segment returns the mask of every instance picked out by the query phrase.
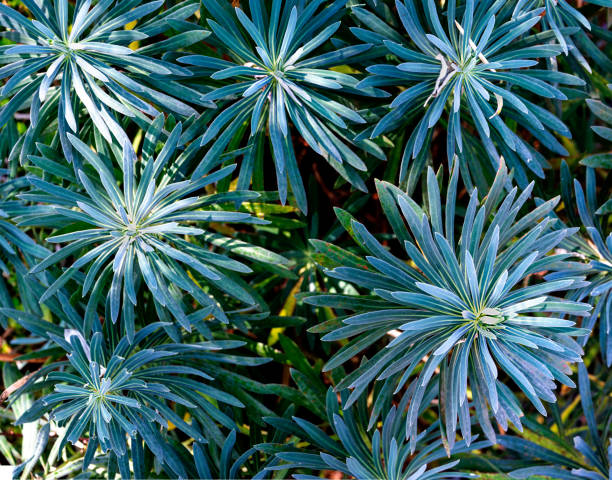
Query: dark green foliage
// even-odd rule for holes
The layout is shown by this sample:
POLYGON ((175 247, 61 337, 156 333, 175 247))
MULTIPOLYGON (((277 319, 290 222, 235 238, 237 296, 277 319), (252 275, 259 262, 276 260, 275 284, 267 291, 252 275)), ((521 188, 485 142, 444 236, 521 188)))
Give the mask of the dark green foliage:
POLYGON ((612 67, 612 0, 4 0, 0 1, 0 353, 3 387, 0 391, 0 475, 25 480, 76 478, 285 479, 339 478, 413 480, 472 478, 604 479, 610 477, 612 326, 612 152, 612 67))

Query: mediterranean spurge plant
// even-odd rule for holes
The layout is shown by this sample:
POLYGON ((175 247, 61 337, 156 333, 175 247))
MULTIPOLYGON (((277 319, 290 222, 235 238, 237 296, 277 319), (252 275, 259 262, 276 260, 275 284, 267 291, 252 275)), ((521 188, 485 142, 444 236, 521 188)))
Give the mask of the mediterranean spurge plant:
MULTIPOLYGON (((376 381, 385 382, 378 399, 401 392, 403 399, 410 399, 404 430, 414 451, 417 440, 418 415, 424 397, 434 389, 437 393, 443 433, 451 449, 455 442, 457 425, 467 442, 471 437, 470 406, 474 407, 479 424, 488 438, 495 443, 495 433, 489 418, 490 410, 504 431, 510 421, 520 428, 521 406, 506 377, 519 388, 541 414, 547 415, 542 401, 555 402, 556 381, 574 387, 568 363, 581 361, 582 348, 573 338, 589 332, 575 327, 573 321, 562 318, 567 315, 586 316, 592 307, 588 304, 557 297, 552 293, 571 289, 583 279, 578 275, 547 282, 529 281, 538 272, 563 268, 570 254, 548 254, 567 237, 575 233, 575 229, 554 230, 547 215, 559 201, 555 198, 521 216, 534 184, 519 194, 516 187, 504 193, 512 178, 502 161, 491 190, 481 201, 477 189, 473 190, 463 219, 458 219, 456 203, 458 172, 455 164, 443 207, 436 177, 432 169, 427 170, 427 207, 423 208, 402 191, 387 183, 378 183, 378 190, 383 209, 397 239, 403 248, 403 259, 388 250, 360 223, 344 211, 337 212, 344 227, 368 255, 363 259, 347 252, 328 258, 327 262, 338 266, 325 270, 328 276, 351 283, 364 290, 364 295, 322 294, 305 299, 309 304, 356 312, 342 317, 344 326, 333 324, 320 330, 328 331, 323 340, 351 339, 327 363, 323 370, 332 370, 383 338, 391 336, 390 342, 343 379, 336 388, 340 390, 352 389, 345 408, 367 393, 369 386, 376 381)), ((372 414, 371 426, 381 413, 376 408, 372 414)))
MULTIPOLYGON (((324 0, 306 2, 274 0, 269 11, 261 0, 249 1, 250 17, 239 7, 232 13, 227 3, 212 0, 203 4, 213 17, 208 22, 221 51, 226 51, 231 60, 199 55, 179 58, 181 62, 196 67, 193 73, 208 72, 213 80, 230 82, 205 95, 203 99, 211 101, 230 100, 204 132, 200 141, 203 146, 212 143, 209 151, 195 171, 196 175, 216 162, 220 153, 237 134, 242 136, 244 122, 250 124, 248 150, 242 163, 238 183, 240 188, 249 188, 257 157, 262 155, 264 137, 268 132, 280 198, 284 204, 290 185, 300 210, 307 212, 307 200, 291 137, 290 124, 294 126, 307 143, 350 183, 364 192, 366 187, 358 172, 367 171, 367 166, 355 151, 350 124, 365 124, 365 119, 340 99, 345 94, 385 96, 384 92, 372 88, 358 89, 354 76, 331 69, 372 48, 370 44, 354 45, 332 51, 315 53, 339 28, 345 0, 336 0, 324 8, 324 0)), ((382 151, 371 141, 359 141, 356 146, 383 159, 382 151)))
POLYGON ((407 36, 402 35, 391 28, 383 29, 379 20, 373 14, 357 10, 356 16, 375 31, 354 30, 361 40, 374 37, 400 62, 396 65, 383 64, 367 67, 371 75, 360 83, 364 88, 398 86, 405 87, 390 105, 391 111, 384 116, 371 131, 371 136, 376 137, 402 124, 408 116, 419 116, 418 124, 411 134, 405 149, 401 178, 407 178, 410 169, 422 169, 424 156, 412 161, 432 139, 430 129, 442 121, 447 125, 446 145, 449 163, 453 156, 464 151, 464 119, 468 118, 490 158, 489 165, 496 166, 500 151, 514 171, 518 181, 523 187, 528 183, 525 166, 540 177, 544 177, 543 168, 547 167, 545 159, 507 125, 510 119, 527 130, 545 146, 556 154, 566 155, 567 151, 551 132, 571 137, 569 129, 550 112, 535 103, 538 97, 562 100, 567 96, 554 85, 584 85, 583 79, 537 67, 540 59, 546 60, 561 53, 561 47, 545 40, 553 34, 529 35, 530 30, 539 22, 544 10, 540 8, 528 9, 530 2, 508 2, 500 1, 466 2, 464 8, 458 9, 456 0, 449 1, 444 24, 433 0, 423 3, 421 10, 413 0, 397 1, 395 6, 407 36), (441 120, 445 110, 447 119, 441 120))
MULTIPOLYGON (((328 389, 326 399, 326 405, 328 418, 339 441, 332 440, 315 425, 301 418, 293 417, 298 429, 288 428, 286 421, 280 422, 270 419, 278 428, 309 442, 317 449, 313 452, 289 451, 276 454, 284 462, 277 466, 269 467, 270 470, 297 469, 318 472, 332 469, 359 480, 368 480, 374 478, 384 480, 399 480, 473 478, 473 475, 465 474, 452 470, 460 461, 456 460, 434 468, 427 468, 429 463, 446 457, 446 451, 438 437, 435 424, 419 438, 422 453, 411 459, 411 450, 404 433, 404 416, 405 404, 390 407, 382 423, 382 428, 375 429, 371 434, 361 422, 367 418, 367 407, 364 399, 344 409, 333 390, 328 389)), ((468 445, 463 441, 454 446, 453 453, 461 453, 488 446, 489 442, 483 441, 468 445)), ((321 478, 316 476, 297 474, 293 478, 308 479, 321 478)), ((342 395, 342 402, 346 402, 348 395, 342 395)))
MULTIPOLYGON (((220 410, 218 402, 241 408, 245 406, 236 398, 209 383, 215 379, 205 370, 210 361, 221 363, 229 360, 240 363, 243 359, 219 351, 240 346, 238 341, 199 342, 188 346, 163 342, 165 336, 158 333, 163 324, 157 321, 138 331, 131 342, 124 336, 115 346, 106 344, 102 332, 96 332, 88 343, 78 330, 65 329, 61 338, 61 329, 54 327, 47 336, 66 351, 68 362, 58 362, 46 378, 54 384, 54 393, 44 396, 30 407, 16 422, 21 424, 35 420, 48 413, 50 419, 66 427, 61 439, 60 450, 69 442, 75 444, 88 431, 89 437, 82 469, 87 469, 99 446, 103 452, 112 451, 116 457, 122 477, 129 478, 129 457, 136 463, 143 454, 135 444, 140 440, 153 453, 160 464, 166 464, 178 477, 187 478, 188 474, 157 426, 168 429, 171 423, 198 442, 221 441, 214 436, 220 434, 212 422, 217 421, 230 428, 234 426, 233 420, 220 410), (195 420, 188 424, 169 406, 169 402, 190 409, 195 420)), ((245 357, 244 362, 256 364, 245 357)))
MULTIPOLYGON (((186 291, 202 308, 199 317, 204 318, 209 314, 227 324, 227 317, 214 297, 200 286, 198 282, 207 282, 214 288, 249 306, 257 306, 257 301, 247 289, 232 277, 230 272, 249 273, 251 269, 239 261, 186 240, 185 236, 201 237, 212 245, 232 243, 230 239, 193 225, 196 221, 201 226, 213 222, 266 223, 248 213, 224 210, 218 204, 232 200, 239 202, 256 197, 252 192, 235 192, 225 198, 218 194, 198 196, 206 187, 230 174, 234 167, 230 166, 198 179, 177 181, 168 164, 173 158, 182 127, 178 124, 157 156, 145 155, 146 166, 140 168, 132 146, 128 141, 123 145, 122 160, 123 190, 117 188, 115 176, 102 158, 77 138, 70 136, 70 140, 100 181, 78 169, 78 179, 85 191, 82 195, 35 177, 29 177, 33 190, 23 196, 47 205, 33 208, 21 220, 22 225, 40 224, 42 214, 46 214, 42 222, 70 232, 47 237, 49 242, 68 244, 47 257, 32 268, 31 273, 37 273, 56 264, 70 255, 80 256, 50 285, 41 298, 41 302, 62 288, 81 268, 86 267, 86 274, 81 287, 83 296, 89 296, 88 309, 95 310, 102 293, 106 292, 110 320, 116 322, 121 312, 126 335, 131 339, 134 334, 134 307, 137 303, 139 281, 141 277, 150 292, 159 315, 165 317, 165 309, 187 330, 192 327, 179 291, 186 291)), ((239 249, 239 255, 265 262, 286 263, 284 257, 244 243, 239 249)))
POLYGON ((144 22, 151 14, 159 10, 164 1, 142 2, 120 2, 112 0, 78 2, 74 7, 66 0, 46 0, 42 3, 30 0, 23 2, 34 18, 31 20, 8 6, 0 3, 0 17, 7 19, 10 30, 5 36, 15 41, 16 45, 5 45, 1 47, 3 67, 0 71, 0 78, 7 79, 0 95, 11 100, 0 110, 0 129, 26 102, 30 103, 30 128, 22 148, 29 154, 30 146, 40 132, 39 119, 47 126, 53 114, 57 120, 58 131, 68 159, 73 157, 67 135, 79 133, 79 114, 74 112, 84 106, 91 121, 108 142, 112 142, 113 137, 122 144, 128 138, 112 112, 128 117, 143 115, 156 116, 160 112, 149 103, 154 103, 166 110, 183 115, 195 115, 196 111, 186 104, 167 95, 155 85, 155 76, 187 76, 191 73, 183 68, 132 50, 128 45, 143 40, 165 28, 157 22, 144 22), (143 22, 142 31, 123 29, 126 25, 135 21, 143 22))
POLYGON ((612 198, 610 184, 612 125, 612 0, 0 0, 0 477, 23 480, 102 479, 346 479, 427 480, 465 478, 607 478, 610 474, 612 326, 612 198))

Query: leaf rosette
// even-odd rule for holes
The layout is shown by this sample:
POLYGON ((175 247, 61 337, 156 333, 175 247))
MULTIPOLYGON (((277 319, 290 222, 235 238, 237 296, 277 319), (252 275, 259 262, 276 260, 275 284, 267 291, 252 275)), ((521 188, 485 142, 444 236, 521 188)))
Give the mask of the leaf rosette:
MULTIPOLYGON (((0 18, 6 28, 2 35, 16 44, 0 46, 1 58, 0 79, 5 79, 0 98, 10 99, 0 110, 0 127, 4 126, 11 117, 26 104, 30 105, 30 124, 27 134, 20 140, 25 154, 29 153, 31 145, 45 128, 57 118, 57 130, 68 161, 72 160, 73 153, 67 134, 78 134, 83 118, 79 112, 83 106, 95 127, 109 143, 115 139, 122 145, 128 138, 114 113, 124 118, 139 117, 147 121, 160 113, 156 105, 166 111, 185 116, 198 115, 192 107, 165 92, 174 91, 171 80, 191 75, 187 69, 149 55, 150 47, 133 49, 131 45, 166 31, 168 26, 164 19, 156 16, 165 0, 149 1, 83 0, 74 7, 66 0, 23 1, 33 19, 28 18, 9 6, 0 3, 0 18), (123 28, 134 22, 138 22, 138 28, 132 29, 123 28)), ((176 12, 167 10, 167 19, 176 19, 176 12)), ((183 9, 183 17, 189 16, 195 9, 183 9)), ((199 33, 191 41, 203 38, 203 34, 199 33)))
POLYGON ((248 188, 252 178, 261 174, 254 170, 257 158, 262 158, 266 133, 269 137, 281 200, 285 202, 290 185, 300 210, 307 212, 307 200, 291 136, 291 125, 314 151, 324 157, 341 176, 358 189, 366 191, 365 184, 359 173, 367 171, 367 166, 354 150, 355 146, 384 160, 385 156, 379 147, 368 139, 354 143, 350 125, 363 124, 367 121, 342 98, 352 95, 386 96, 385 92, 370 88, 358 89, 356 77, 331 68, 346 63, 371 48, 371 44, 352 45, 315 54, 339 29, 345 8, 344 0, 335 0, 323 9, 324 0, 306 2, 273 0, 270 12, 262 0, 249 1, 250 17, 239 7, 233 12, 215 0, 204 4, 212 18, 207 21, 221 51, 226 52, 230 59, 199 55, 184 56, 178 60, 192 66, 195 75, 205 75, 225 83, 204 96, 204 100, 225 102, 200 139, 202 145, 210 144, 209 150, 195 171, 196 175, 218 159, 233 138, 243 135, 242 124, 249 123, 249 148, 242 163, 238 183, 240 189, 248 188))
POLYGON ((577 229, 553 229, 554 221, 546 216, 558 202, 558 198, 548 201, 521 217, 533 184, 519 195, 516 187, 503 194, 511 179, 503 163, 490 190, 481 203, 476 190, 472 191, 463 222, 456 216, 457 167, 453 170, 443 210, 437 178, 429 169, 427 185, 427 208, 423 209, 400 189, 384 182, 378 183, 378 191, 385 214, 409 261, 403 260, 387 249, 360 223, 341 210, 338 215, 345 228, 368 255, 363 259, 348 253, 333 260, 338 267, 326 271, 327 275, 370 291, 372 295, 360 296, 324 293, 305 299, 309 304, 356 312, 341 316, 342 326, 336 321, 317 327, 317 331, 328 331, 323 341, 350 339, 326 364, 325 370, 332 370, 384 338, 393 337, 387 345, 345 377, 337 386, 337 390, 352 389, 347 406, 364 395, 372 381, 382 381, 380 400, 401 391, 410 399, 405 431, 414 446, 417 438, 417 419, 424 397, 437 396, 448 446, 453 447, 458 418, 463 438, 471 441, 470 404, 475 408, 476 417, 488 438, 494 442, 495 434, 488 415, 490 409, 504 431, 509 421, 520 427, 521 408, 519 400, 507 384, 508 376, 542 414, 547 414, 542 401, 555 402, 556 381, 574 387, 568 363, 581 361, 582 348, 572 337, 589 333, 563 317, 569 315, 586 316, 592 306, 553 295, 574 288, 585 279, 580 273, 557 280, 543 282, 533 281, 536 272, 562 270, 571 253, 547 255, 577 229), (460 229, 459 238, 454 237, 457 224, 460 229))
MULTIPOLYGON (((455 154, 469 157, 474 139, 465 134, 467 121, 480 140, 491 162, 484 167, 495 172, 500 153, 515 171, 517 181, 523 188, 528 184, 527 175, 528 170, 542 178, 548 165, 545 158, 508 125, 515 122, 548 149, 559 155, 568 155, 567 151, 554 134, 571 137, 571 132, 563 122, 533 100, 541 99, 567 100, 566 96, 556 85, 584 85, 584 81, 572 75, 537 67, 539 62, 559 55, 563 48, 546 40, 554 36, 552 31, 535 34, 529 33, 540 22, 543 9, 515 10, 515 4, 501 1, 467 2, 460 9, 455 0, 449 1, 445 11, 446 27, 433 0, 429 0, 420 7, 411 0, 396 0, 396 7, 407 36, 383 24, 382 20, 361 7, 354 7, 354 15, 365 27, 352 30, 358 38, 383 45, 391 57, 399 60, 398 64, 377 64, 366 68, 372 75, 359 82, 365 88, 400 87, 404 90, 390 103, 390 110, 377 124, 360 135, 375 137, 398 128, 411 118, 419 120, 407 141, 400 173, 400 182, 411 176, 411 190, 425 164, 435 125, 443 124, 446 129, 446 148, 450 164, 455 154)), ((470 161, 461 174, 470 180, 470 161)))
POLYGON ((228 176, 236 166, 228 166, 197 179, 177 181, 177 171, 168 167, 175 154, 182 130, 180 124, 173 130, 157 157, 152 156, 156 141, 149 142, 140 163, 131 144, 125 142, 122 152, 122 188, 118 186, 114 171, 105 160, 107 155, 96 153, 74 136, 69 137, 75 148, 91 169, 79 169, 77 174, 84 191, 79 193, 33 176, 29 177, 33 190, 20 196, 24 199, 42 203, 20 218, 20 225, 42 224, 60 229, 46 241, 67 245, 48 256, 32 268, 31 273, 41 272, 72 256, 74 260, 48 288, 39 301, 44 302, 73 278, 81 277, 81 296, 87 296, 88 321, 94 322, 98 302, 105 296, 107 317, 114 322, 120 317, 129 339, 133 337, 139 288, 143 281, 153 300, 157 314, 164 320, 175 318, 185 329, 191 329, 191 324, 210 315, 226 324, 229 319, 214 294, 227 294, 246 309, 263 310, 258 297, 237 275, 252 272, 250 267, 226 254, 232 252, 247 259, 279 265, 287 263, 283 256, 201 226, 230 223, 249 224, 266 224, 264 220, 245 212, 231 211, 220 207, 227 202, 241 202, 259 197, 257 193, 239 191, 202 195, 206 188, 228 176), (184 291, 202 308, 194 311, 190 303, 183 301, 184 291), (84 278, 79 272, 84 269, 84 278))

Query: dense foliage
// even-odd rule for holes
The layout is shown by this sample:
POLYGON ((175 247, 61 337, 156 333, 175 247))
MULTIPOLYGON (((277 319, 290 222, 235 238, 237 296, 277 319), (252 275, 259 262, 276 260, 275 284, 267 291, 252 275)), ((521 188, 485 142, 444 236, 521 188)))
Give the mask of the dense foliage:
POLYGON ((612 316, 612 57, 612 0, 4 0, 0 2, 0 336, 3 390, 0 394, 0 477, 28 479, 95 478, 334 478, 424 480, 467 478, 611 479, 612 316))

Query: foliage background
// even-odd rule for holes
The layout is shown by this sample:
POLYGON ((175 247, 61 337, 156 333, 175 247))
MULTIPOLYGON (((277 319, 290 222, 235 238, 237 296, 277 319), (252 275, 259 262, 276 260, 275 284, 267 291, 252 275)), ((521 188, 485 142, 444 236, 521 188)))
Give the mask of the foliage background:
MULTIPOLYGON (((457 472, 479 474, 481 478, 610 478, 610 2, 510 1, 495 22, 510 21, 514 8, 539 12, 521 37, 549 32, 541 41, 555 51, 535 67, 573 76, 546 74, 534 77, 549 82, 537 92, 501 73, 530 104, 558 117, 567 126, 567 132, 542 112, 541 122, 553 133, 534 132, 507 97, 499 114, 490 119, 492 137, 521 190, 535 180, 530 201, 521 209, 521 217, 545 200, 562 197, 547 214, 580 231, 557 248, 576 253, 564 270, 556 266, 528 273, 521 286, 579 276, 594 283, 577 283, 557 295, 596 307, 588 317, 566 316, 594 333, 577 339, 584 344, 583 367, 573 364, 569 373, 577 388, 558 385, 545 417, 503 371, 499 377, 518 396, 523 431, 511 424, 506 433, 494 419, 495 442, 487 442, 481 417, 471 427, 478 438, 466 447, 462 430, 450 460, 440 439, 440 403, 433 392, 418 413, 419 438, 415 458, 405 428, 400 396, 389 398, 371 386, 342 416, 352 434, 342 437, 337 401, 346 402, 348 392, 336 395, 329 390, 389 343, 384 335, 331 370, 323 369, 348 340, 321 341, 322 334, 339 328, 351 310, 306 299, 319 292, 350 295, 355 298, 369 292, 323 270, 356 260, 348 252, 363 256, 349 218, 355 217, 385 248, 407 261, 397 242, 378 180, 397 186, 430 213, 434 184, 441 189, 442 206, 448 197, 453 156, 460 148, 448 140, 453 99, 438 103, 446 111, 426 129, 420 128, 428 93, 403 108, 389 125, 379 124, 389 114, 389 104, 416 81, 399 72, 375 66, 401 64, 385 39, 415 47, 403 28, 395 1, 311 2, 335 10, 330 17, 306 32, 305 42, 330 25, 342 23, 316 52, 331 56, 303 68, 319 68, 308 89, 320 102, 296 102, 285 94, 289 116, 286 125, 271 113, 257 118, 254 102, 275 97, 260 83, 243 97, 242 92, 261 80, 231 38, 236 31, 248 39, 248 29, 218 2, 166 1, 118 30, 149 32, 148 38, 125 34, 123 45, 161 63, 133 72, 132 80, 152 90, 138 93, 147 105, 130 104, 131 119, 114 109, 115 122, 96 118, 87 107, 76 109, 78 130, 64 124, 66 121, 50 99, 34 130, 28 100, 9 116, 1 113, 0 152, 3 160, 0 211, 1 321, 3 329, 0 356, 4 391, 0 408, 0 462, 22 478, 287 478, 295 474, 342 478, 351 474, 364 479, 380 454, 373 452, 369 415, 379 395, 386 400, 374 429, 393 424, 395 442, 411 461, 401 462, 396 473, 382 472, 387 478, 460 478, 457 472), (162 243, 181 250, 190 244, 207 251, 216 240, 215 251, 229 256, 204 260, 205 266, 176 255, 167 264, 184 270, 177 289, 155 289, 155 281, 137 276, 131 313, 128 286, 110 291, 116 282, 108 275, 88 295, 82 295, 85 272, 70 276, 64 273, 92 248, 90 245, 33 270, 60 243, 52 238, 86 228, 58 206, 73 211, 82 207, 52 186, 90 197, 91 207, 101 206, 84 187, 83 175, 103 198, 113 195, 98 180, 109 172, 122 190, 168 145, 168 165, 161 167, 159 180, 171 184, 238 163, 237 168, 192 189, 209 203, 187 203, 168 215, 168 222, 187 221, 191 230, 169 231, 162 243), (85 401, 58 419, 40 400, 57 382, 87 386, 87 382, 51 373, 70 370, 66 354, 92 362, 80 338, 89 345, 102 344, 99 365, 106 365, 123 337, 147 352, 145 380, 162 382, 173 394, 138 392, 139 404, 127 400, 122 411, 139 432, 124 440, 126 457, 111 437, 106 441, 111 450, 95 454, 95 438, 104 445, 103 417, 66 443, 67 419, 84 408, 85 401), (500 121, 548 168, 529 170, 523 158, 528 154, 507 148, 500 121), (145 414, 140 425, 127 411, 133 407, 136 417, 143 405, 170 422, 148 433, 145 414), (328 142, 310 142, 318 124, 334 133, 328 142), (419 468, 426 462, 433 476, 438 466, 461 460, 438 477, 427 477, 419 468), (137 151, 136 174, 126 159, 125 139, 137 151), (348 466, 349 456, 367 467, 361 476, 348 466), (249 80, 230 98, 221 89, 249 80), (151 75, 162 65, 173 66, 167 77, 151 75), (251 110, 241 112, 232 106, 252 99, 251 110), (248 242, 236 251, 223 238, 248 242), (196 389, 206 393, 204 400, 187 391, 196 389), (328 96, 344 105, 346 110, 329 103, 328 96), (140 328, 165 321, 139 335, 140 328), (90 146, 103 158, 97 165, 90 146), (580 192, 585 191, 588 204, 581 205, 580 192), (248 69, 218 73, 231 66, 248 69), (16 225, 29 239, 17 236, 16 225), (152 104, 164 115, 147 110, 152 104)), ((464 217, 474 185, 483 198, 497 175, 475 107, 462 96, 463 153, 457 159, 456 215, 464 217)), ((448 17, 449 2, 415 2, 427 32, 438 33, 427 15, 435 7, 444 23, 448 17)), ((3 1, 2 4, 29 16, 35 3, 52 9, 75 3, 3 1)), ((3 33, 0 67, 12 63, 8 50, 16 38, 3 33)), ((127 54, 102 55, 103 60, 125 71, 127 54)), ((8 89, 1 91, 0 109, 14 96, 8 89)), ((491 89, 489 118, 500 103, 491 89)), ((230 2, 248 12, 256 2, 230 2)), ((416 80, 435 83, 438 70, 416 80)), ((0 10, 0 24, 7 33, 6 10, 0 10)), ((503 51, 513 53, 521 46, 513 41, 503 51)), ((496 2, 482 0, 475 3, 485 10, 496 2)), ((524 74, 532 67, 518 64, 515 74, 524 74)), ((467 2, 457 2, 459 20, 467 2)), ((118 389, 127 398, 133 395, 128 387, 118 389)), ((389 466, 390 447, 381 455, 389 466)), ((310 2, 292 1, 300 10, 310 2)))

